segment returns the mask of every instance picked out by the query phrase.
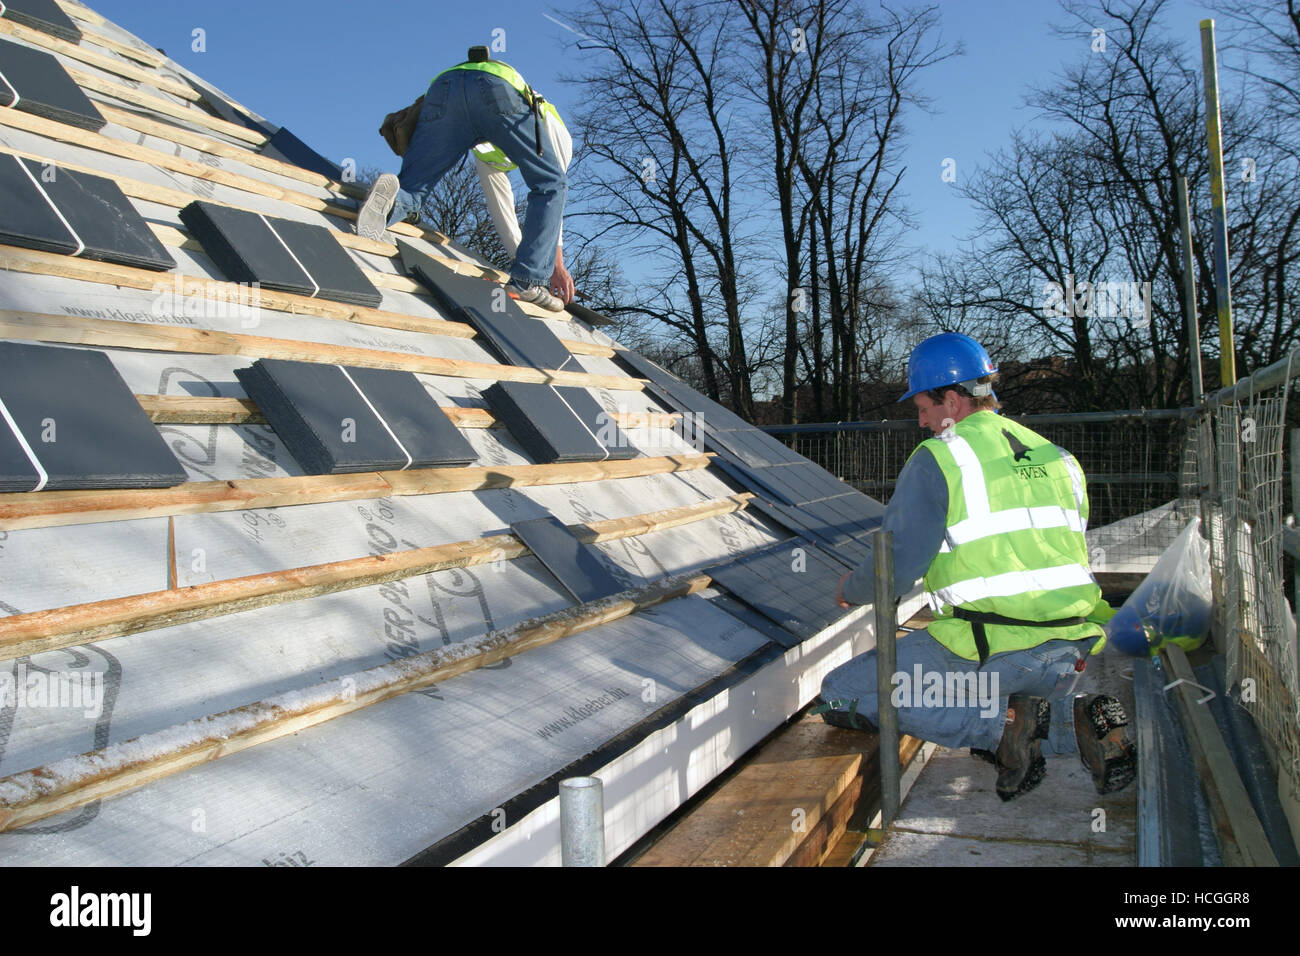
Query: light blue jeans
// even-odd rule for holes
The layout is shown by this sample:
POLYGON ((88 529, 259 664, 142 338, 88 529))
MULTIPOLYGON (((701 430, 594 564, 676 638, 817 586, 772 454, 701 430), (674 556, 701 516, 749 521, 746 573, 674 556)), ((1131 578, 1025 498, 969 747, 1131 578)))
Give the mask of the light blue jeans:
MULTIPOLYGON (((1073 727, 1072 692, 1077 674, 1075 663, 1087 655, 1096 638, 1077 641, 1052 640, 1031 649, 994 654, 982 666, 953 654, 923 629, 900 638, 897 645, 897 666, 893 682, 901 732, 951 748, 968 747, 995 751, 1003 733, 1008 696, 1021 693, 1047 698, 1052 706, 1051 727, 1044 749, 1057 754, 1078 753, 1073 727)), ((820 697, 845 712, 856 699, 858 712, 878 727, 878 708, 876 654, 874 650, 858 656, 829 673, 823 680, 820 697)))
POLYGON ((400 187, 388 223, 394 224, 420 208, 438 182, 479 142, 492 142, 516 164, 529 189, 526 218, 510 277, 523 285, 548 284, 553 271, 567 191, 567 175, 543 127, 541 157, 537 152, 533 113, 523 96, 507 82, 481 70, 451 70, 438 77, 429 87, 399 174, 400 187))

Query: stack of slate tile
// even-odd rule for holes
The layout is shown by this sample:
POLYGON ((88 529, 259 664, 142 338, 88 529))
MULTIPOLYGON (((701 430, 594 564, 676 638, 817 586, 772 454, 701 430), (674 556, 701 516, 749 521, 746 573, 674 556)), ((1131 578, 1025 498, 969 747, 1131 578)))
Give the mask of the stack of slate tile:
POLYGON ((572 302, 565 307, 571 314, 593 326, 604 326, 616 324, 613 319, 601 313, 595 311, 577 302, 572 302))
POLYGON ((193 77, 186 77, 187 81, 202 98, 202 102, 219 118, 236 125, 241 125, 263 134, 270 135, 270 130, 267 125, 256 120, 247 114, 231 105, 220 93, 193 77))
POLYGON ((428 288, 443 309, 453 317, 471 324, 496 355, 507 364, 550 370, 585 371, 576 359, 543 321, 527 315, 506 293, 502 284, 456 273, 408 243, 398 240, 404 266, 408 272, 428 288))
POLYGON ((601 460, 624 460, 636 457, 639 453, 608 412, 602 409, 585 388, 502 381, 491 386, 483 393, 494 413, 506 426, 536 464, 601 460))
POLYGON ((236 376, 294 457, 308 474, 333 474, 471 464, 478 455, 411 372, 262 359, 249 368, 236 370, 236 376))
POLYGON ((54 0, 3 0, 0 4, 0 16, 31 28, 41 31, 72 43, 80 43, 82 35, 69 17, 57 4, 54 0))
POLYGON ((271 217, 196 200, 180 211, 180 218, 227 278, 237 282, 257 282, 264 288, 370 307, 379 306, 382 296, 326 227, 271 217))
POLYGON ((286 128, 281 127, 263 146, 260 151, 263 155, 318 173, 333 181, 339 181, 343 175, 340 167, 315 151, 286 128))
POLYGON ((113 180, 9 155, 0 155, 0 194, 5 197, 0 207, 0 243, 156 270, 170 270, 176 263, 113 180))
POLYGON ((438 245, 454 251, 458 256, 485 269, 491 269, 496 267, 492 263, 477 251, 469 248, 449 238, 438 241, 438 245))
POLYGON ((95 351, 0 342, 0 492, 56 490, 171 487, 184 481, 187 476, 162 437, 105 354, 95 351))
POLYGON ((83 129, 97 131, 106 126, 106 121, 52 54, 0 39, 0 107, 12 108, 83 129))

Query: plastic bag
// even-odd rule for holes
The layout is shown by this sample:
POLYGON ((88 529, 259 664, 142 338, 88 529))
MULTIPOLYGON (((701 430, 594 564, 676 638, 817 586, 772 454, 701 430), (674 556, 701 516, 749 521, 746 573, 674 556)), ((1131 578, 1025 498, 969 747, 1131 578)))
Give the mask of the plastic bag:
POLYGON ((1175 541, 1160 557, 1150 573, 1106 625, 1108 645, 1133 656, 1154 655, 1165 642, 1175 642, 1188 651, 1202 645, 1208 633, 1211 613, 1212 589, 1209 547, 1200 534, 1200 518, 1191 521, 1175 541))

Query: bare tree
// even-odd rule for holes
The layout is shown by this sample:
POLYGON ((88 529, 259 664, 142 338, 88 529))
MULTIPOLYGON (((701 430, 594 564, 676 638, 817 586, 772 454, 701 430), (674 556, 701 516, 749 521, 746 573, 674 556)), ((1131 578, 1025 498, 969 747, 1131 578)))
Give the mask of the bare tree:
POLYGON ((652 286, 620 313, 643 316, 670 330, 694 356, 704 391, 751 417, 756 382, 780 390, 782 420, 794 420, 798 387, 811 382, 816 412, 855 410, 862 367, 861 337, 872 335, 872 319, 884 316, 866 290, 879 289, 886 267, 882 241, 903 219, 894 192, 902 176, 898 158, 901 112, 914 97, 915 73, 949 53, 932 41, 936 10, 870 12, 861 0, 739 0, 639 0, 628 5, 596 0, 587 9, 565 15, 585 39, 576 45, 589 65, 576 78, 592 107, 578 118, 586 142, 574 196, 591 221, 590 235, 615 237, 631 254, 659 264, 652 286), (775 274, 786 285, 777 329, 769 312, 751 310, 757 295, 775 274))
POLYGON ((1254 225, 1242 264, 1244 270, 1259 277, 1257 296, 1251 304, 1256 308, 1258 321, 1244 326, 1237 349, 1251 367, 1278 361, 1300 337, 1300 300, 1296 291, 1300 233, 1300 2, 1291 0, 1269 5, 1229 0, 1220 4, 1220 10, 1235 29, 1229 30, 1229 49, 1242 54, 1242 63, 1229 62, 1228 71, 1246 78, 1245 95, 1259 119, 1244 131, 1242 152, 1236 158, 1241 204, 1251 210, 1246 219, 1254 225))
MULTIPOLYGON (((1199 56, 1190 43, 1170 41, 1160 21, 1164 0, 1065 4, 1083 52, 1058 83, 1030 94, 1046 129, 1018 135, 963 190, 981 211, 983 239, 964 254, 945 259, 924 273, 922 297, 937 325, 960 315, 1009 358, 1067 357, 1055 374, 1033 374, 1039 402, 1058 400, 1071 409, 1125 406, 1169 406, 1189 399, 1188 345, 1174 184, 1180 172, 1189 178, 1196 237, 1209 237, 1208 180, 1199 56), (1135 288, 1142 292, 1140 306, 1130 293, 1135 288)), ((1294 175, 1278 173, 1275 180, 1252 189, 1236 181, 1228 183, 1234 305, 1238 320, 1239 364, 1244 368, 1269 358, 1281 342, 1294 340, 1294 276, 1288 274, 1277 288, 1279 260, 1293 261, 1285 224, 1294 207, 1294 175), (1292 304, 1284 321, 1277 303, 1292 304)), ((1231 158, 1265 146, 1250 139, 1261 115, 1240 95, 1223 97, 1224 151, 1231 158)), ((1216 344, 1213 265, 1207 241, 1194 244, 1199 300, 1196 305, 1202 343, 1216 344)))
POLYGON ((637 0, 631 3, 596 0, 583 10, 564 14, 586 38, 577 44, 586 54, 586 68, 574 78, 590 106, 577 120, 585 135, 585 154, 574 187, 575 196, 596 224, 590 235, 620 237, 627 248, 653 253, 672 250, 671 264, 660 274, 659 291, 627 311, 638 310, 688 338, 700 362, 705 392, 718 399, 724 390, 740 415, 752 416, 751 364, 746 352, 743 312, 748 292, 742 270, 738 190, 733 190, 735 81, 727 55, 734 14, 726 3, 689 3, 682 0, 637 0), (714 306, 720 318, 720 335, 715 335, 714 306))
POLYGON ((897 317, 897 304, 888 278, 897 266, 897 241, 901 227, 908 223, 907 212, 894 195, 905 173, 899 162, 904 107, 923 105, 914 88, 918 72, 959 52, 960 48, 944 48, 935 37, 939 16, 935 7, 898 12, 884 6, 879 20, 866 19, 859 8, 852 18, 859 28, 841 35, 835 60, 837 68, 812 79, 817 152, 800 151, 799 169, 812 216, 808 244, 814 290, 811 333, 814 383, 818 378, 823 351, 821 278, 824 273, 830 332, 831 412, 836 418, 859 418, 865 356, 887 335, 897 317))

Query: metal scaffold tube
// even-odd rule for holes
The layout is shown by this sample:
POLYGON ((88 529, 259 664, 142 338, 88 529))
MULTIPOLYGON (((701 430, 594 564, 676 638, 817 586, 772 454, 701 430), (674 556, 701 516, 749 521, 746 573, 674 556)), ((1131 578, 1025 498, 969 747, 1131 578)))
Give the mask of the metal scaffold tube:
POLYGON ((562 865, 566 867, 602 867, 606 865, 604 832, 603 785, 597 777, 575 777, 561 781, 559 789, 560 800, 562 865))
POLYGON ((1205 396, 1205 404, 1210 407, 1225 406, 1248 398, 1252 395, 1274 387, 1284 387, 1289 380, 1300 375, 1300 348, 1295 348, 1284 358, 1251 374, 1248 378, 1205 396))
POLYGON ((1187 329, 1189 356, 1189 369, 1191 377, 1192 405, 1199 405, 1203 397, 1203 387, 1199 327, 1189 199, 1186 176, 1179 174, 1176 181, 1181 241, 1184 290, 1184 312, 1187 329))
POLYGON ((1225 185, 1223 164, 1216 50, 1213 18, 1200 22, 1208 148, 1211 176, 1215 291, 1219 328, 1221 360, 1221 385, 1232 385, 1236 380, 1234 334, 1233 330, 1225 185))
POLYGON ((896 630, 897 614, 894 591, 892 532, 879 529, 872 534, 872 550, 875 574, 875 626, 877 665, 878 733, 878 755, 880 770, 881 802, 881 828, 886 830, 897 816, 900 803, 900 772, 899 759, 900 735, 897 711, 892 704, 893 676, 897 668, 896 630))

